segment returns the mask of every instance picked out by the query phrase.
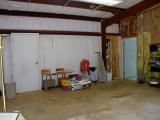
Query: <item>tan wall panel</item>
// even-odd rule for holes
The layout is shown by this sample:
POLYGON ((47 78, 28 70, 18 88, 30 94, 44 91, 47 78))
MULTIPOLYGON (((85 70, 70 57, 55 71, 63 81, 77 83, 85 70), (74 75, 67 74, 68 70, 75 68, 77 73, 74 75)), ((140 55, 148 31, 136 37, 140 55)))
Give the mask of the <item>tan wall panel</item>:
POLYGON ((121 36, 112 35, 108 35, 107 34, 106 39, 108 39, 112 41, 112 61, 111 65, 112 71, 112 75, 113 79, 120 76, 117 75, 120 74, 120 68, 117 67, 117 61, 116 63, 117 59, 117 55, 119 59, 118 61, 120 62, 121 48, 120 44, 121 36))
POLYGON ((158 8, 151 9, 151 10, 141 14, 142 15, 138 15, 138 77, 140 80, 142 73, 146 74, 146 80, 149 80, 150 78, 149 66, 150 56, 150 46, 151 44, 155 44, 160 43, 160 7, 156 7, 158 8))
POLYGON ((144 17, 143 23, 144 22, 143 24, 144 26, 144 32, 151 32, 151 28, 152 18, 151 20, 152 15, 151 11, 144 13, 143 17, 144 17))

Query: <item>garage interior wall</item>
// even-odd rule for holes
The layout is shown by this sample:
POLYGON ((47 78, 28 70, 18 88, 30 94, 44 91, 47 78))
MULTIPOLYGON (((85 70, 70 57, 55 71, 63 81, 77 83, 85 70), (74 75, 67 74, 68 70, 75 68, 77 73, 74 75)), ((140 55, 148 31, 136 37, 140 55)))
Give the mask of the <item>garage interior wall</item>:
MULTIPOLYGON (((49 68, 54 72, 55 72, 55 68, 60 67, 64 67, 68 69, 72 70, 76 72, 79 72, 79 68, 80 62, 83 58, 89 59, 90 61, 90 65, 95 67, 96 63, 96 57, 94 52, 101 52, 101 37, 99 36, 89 36, 67 35, 48 35, 42 34, 44 35, 39 35, 39 67, 40 69, 45 68, 49 68)), ((84 21, 78 20, 67 20, 61 19, 41 18, 27 17, 7 16, 0 16, 0 29, 17 29, 22 30, 20 29, 38 30, 69 31, 95 32, 101 32, 100 29, 101 27, 99 22, 84 21)), ((5 74, 5 83, 9 83, 13 82, 13 78, 12 63, 11 59, 13 55, 12 56, 11 43, 11 35, 8 35, 4 38, 3 43, 4 48, 5 74)))
MULTIPOLYGON (((85 59, 89 59, 91 67, 96 65, 96 55, 97 54, 93 53, 98 51, 101 52, 101 41, 100 37, 86 36, 68 36, 62 35, 64 36, 58 35, 40 35, 39 38, 39 65, 40 69, 45 68, 49 68, 53 71, 51 72, 55 72, 55 68, 60 67, 64 67, 68 69, 72 70, 76 72, 79 72, 79 69, 80 61, 85 58, 85 59)), ((5 82, 9 83, 14 81, 13 80, 12 62, 11 59, 12 55, 11 50, 11 41, 10 37, 6 37, 6 38, 4 41, 4 66, 5 82)))
POLYGON ((111 65, 112 73, 112 77, 113 79, 122 78, 123 74, 121 68, 122 68, 122 64, 121 51, 122 47, 121 49, 122 46, 121 43, 121 36, 115 35, 106 35, 106 39, 107 39, 111 40, 112 44, 112 58, 111 65))
POLYGON ((42 30, 65 31, 75 31, 92 32, 101 32, 101 26, 100 22, 87 21, 77 20, 58 19, 56 18, 46 18, 30 17, 12 16, 0 15, 0 29, 14 29, 31 30, 42 30))
POLYGON ((138 61, 138 76, 140 79, 140 73, 144 72, 146 75, 146 80, 149 80, 149 73, 150 75, 149 68, 150 51, 149 49, 151 44, 160 44, 160 12, 160 6, 156 6, 158 7, 149 10, 139 15, 138 16, 138 44, 137 42, 138 51, 137 55, 138 61))
POLYGON ((121 50, 122 49, 121 46, 122 48, 121 41, 121 36, 116 34, 119 34, 119 26, 118 24, 114 24, 112 25, 107 27, 106 29, 106 33, 108 33, 108 35, 106 35, 106 41, 107 39, 111 40, 112 44, 112 61, 111 65, 112 73, 112 77, 113 79, 122 78, 123 74, 122 72, 122 68, 123 64, 122 66, 121 50), (118 64, 118 68, 117 66, 118 64))
POLYGON ((83 36, 59 35, 40 35, 40 58, 41 64, 40 62, 41 67, 39 68, 44 68, 51 67, 52 65, 52 69, 55 73, 55 68, 60 67, 64 67, 70 69, 74 71, 79 72, 80 61, 85 58, 90 60, 90 64, 91 66, 95 66, 96 60, 96 54, 93 52, 101 52, 101 44, 100 37, 87 36, 83 36), (55 64, 52 64, 53 63, 55 64))

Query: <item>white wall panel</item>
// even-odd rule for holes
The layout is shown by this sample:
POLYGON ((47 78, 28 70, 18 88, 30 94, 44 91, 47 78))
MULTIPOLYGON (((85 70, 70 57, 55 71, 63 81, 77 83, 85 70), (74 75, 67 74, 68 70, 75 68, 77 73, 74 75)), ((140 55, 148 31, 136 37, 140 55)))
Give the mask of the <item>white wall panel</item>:
POLYGON ((118 24, 114 24, 112 25, 107 27, 106 29, 106 33, 119 33, 119 28, 118 24))
MULTIPOLYGON (((97 58, 95 53, 93 52, 101 52, 101 39, 100 37, 80 36, 62 35, 40 35, 40 55, 40 70, 45 68, 49 68, 53 71, 51 72, 55 72, 56 68, 61 67, 72 70, 78 73, 79 73, 80 69, 80 63, 82 59, 88 59, 90 62, 90 66, 96 66, 97 64, 97 58)), ((57 81, 56 75, 54 78, 57 81)))
POLYGON ((39 55, 40 61, 39 62, 40 64, 39 65, 40 69, 49 68, 53 68, 51 67, 54 62, 55 61, 52 61, 53 50, 52 45, 53 47, 52 42, 52 35, 40 35, 39 39, 40 37, 39 46, 39 53, 40 51, 39 55))
POLYGON ((51 35, 40 35, 40 63, 41 69, 44 68, 51 68, 53 73, 57 67, 62 67, 79 72, 80 63, 82 59, 89 59, 91 67, 96 65, 96 54, 93 52, 101 52, 101 39, 100 37, 82 36, 61 35, 53 35, 51 38, 51 35))
POLYGON ((100 37, 78 36, 53 36, 54 56, 53 56, 55 63, 55 67, 64 67, 73 70, 77 72, 79 72, 79 69, 81 60, 86 59, 88 59, 90 62, 91 66, 95 66, 96 64, 96 54, 93 52, 100 51, 101 53, 101 42, 100 37))
POLYGON ((49 30, 72 31, 78 31, 95 32, 100 32, 100 23, 98 22, 85 21, 77 20, 69 20, 63 19, 45 18, 41 18, 29 17, 11 16, 0 15, 0 29, 22 29, 39 30, 49 30))
MULTIPOLYGON (((73 70, 77 72, 79 72, 80 63, 82 59, 89 59, 91 67, 92 66, 96 66, 97 61, 95 52, 100 51, 101 53, 101 37, 89 36, 81 36, 63 35, 40 35, 39 38, 39 58, 40 58, 39 62, 39 66, 40 70, 44 68, 49 68, 54 72, 57 67, 62 67, 73 70)), ((5 74, 5 80, 8 84, 9 83, 13 82, 12 74, 12 63, 11 58, 12 60, 11 49, 11 43, 10 36, 7 36, 5 40, 3 46, 4 44, 4 56, 5 74)))

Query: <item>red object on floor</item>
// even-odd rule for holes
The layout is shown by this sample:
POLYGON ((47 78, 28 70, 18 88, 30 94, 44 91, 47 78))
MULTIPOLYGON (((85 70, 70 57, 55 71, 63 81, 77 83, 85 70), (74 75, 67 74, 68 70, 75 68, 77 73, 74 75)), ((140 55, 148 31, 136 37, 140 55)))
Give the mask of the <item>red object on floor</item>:
POLYGON ((83 59, 80 64, 80 70, 81 72, 85 72, 89 71, 89 60, 87 60, 83 59))
POLYGON ((80 81, 81 79, 80 75, 77 75, 76 78, 77 81, 80 81))

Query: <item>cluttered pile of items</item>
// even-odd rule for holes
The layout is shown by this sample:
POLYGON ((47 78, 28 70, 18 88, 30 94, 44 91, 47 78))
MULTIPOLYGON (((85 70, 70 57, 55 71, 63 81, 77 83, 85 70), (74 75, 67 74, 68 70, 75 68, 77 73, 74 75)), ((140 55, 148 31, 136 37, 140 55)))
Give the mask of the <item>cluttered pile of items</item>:
POLYGON ((71 91, 82 89, 91 87, 91 83, 93 82, 97 85, 99 80, 98 71, 96 67, 90 67, 89 64, 89 60, 87 60, 83 59, 80 64, 80 74, 74 73, 75 72, 68 70, 63 69, 65 68, 58 68, 56 69, 56 73, 50 73, 52 72, 48 69, 45 69, 41 70, 42 78, 42 87, 44 90, 48 90, 48 88, 57 86, 56 85, 56 82, 53 76, 56 76, 58 81, 58 87, 62 88, 62 90, 66 91, 73 90, 71 91))

